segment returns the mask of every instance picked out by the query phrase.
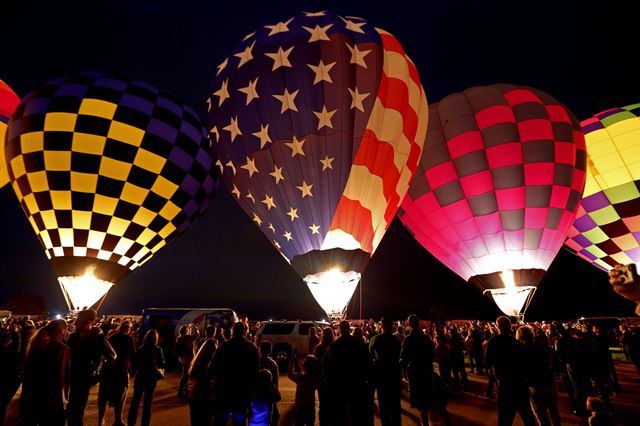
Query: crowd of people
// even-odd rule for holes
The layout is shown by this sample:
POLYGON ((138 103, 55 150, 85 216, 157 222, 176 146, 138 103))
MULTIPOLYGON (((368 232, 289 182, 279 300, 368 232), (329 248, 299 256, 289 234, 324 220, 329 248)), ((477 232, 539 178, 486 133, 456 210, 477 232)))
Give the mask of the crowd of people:
MULTIPOLYGON (((556 380, 560 378, 568 393, 574 414, 607 419, 612 409, 610 394, 620 392, 609 344, 617 339, 626 357, 634 363, 640 374, 640 331, 624 324, 614 331, 596 325, 551 323, 513 324, 508 317, 500 317, 495 324, 475 321, 440 324, 424 323, 413 314, 402 323, 384 317, 379 323, 371 320, 356 326, 344 321, 317 331, 312 328, 306 353, 295 353, 286 373, 296 385, 294 412, 295 425, 315 425, 317 393, 320 425, 354 424, 373 425, 375 395, 382 425, 400 425, 403 379, 408 386, 409 401, 423 425, 437 420, 450 424, 446 401, 451 392, 468 390, 470 373, 489 377, 485 397, 496 399, 499 425, 511 425, 517 412, 525 425, 560 425, 556 380)), ((165 357, 154 329, 138 337, 139 323, 127 319, 98 322, 94 310, 84 310, 69 322, 63 319, 34 322, 26 318, 10 319, 3 324, 0 340, 0 418, 22 383, 19 408, 19 425, 82 425, 90 390, 98 385, 98 423, 102 425, 108 405, 114 408, 115 425, 136 425, 142 404, 141 425, 150 425, 155 385, 164 377, 165 357), (131 380, 133 392, 125 418, 122 411, 131 380)), ((180 363, 182 375, 176 396, 188 402, 191 425, 225 425, 230 419, 234 425, 278 425, 279 375, 278 365, 271 357, 271 345, 256 338, 255 329, 245 319, 226 331, 210 324, 203 331, 192 325, 180 328, 173 353, 180 363)))
MULTIPOLYGON (((621 392, 609 346, 616 340, 640 374, 640 330, 624 323, 614 330, 597 324, 513 323, 509 317, 499 317, 495 323, 472 321, 438 324, 422 322, 413 314, 403 322, 386 319, 355 324, 344 321, 317 330, 311 327, 306 351, 296 352, 285 373, 296 386, 294 416, 296 426, 316 424, 316 393, 319 405, 318 418, 320 425, 373 425, 375 396, 382 425, 400 426, 402 390, 407 384, 410 404, 424 426, 438 420, 450 425, 447 403, 450 393, 469 389, 469 374, 485 375, 489 379, 484 395, 496 401, 499 425, 511 425, 517 413, 525 425, 560 425, 556 382, 563 383, 575 414, 588 417, 590 426, 613 424, 610 395, 621 392)), ((98 385, 98 425, 103 425, 108 405, 114 409, 115 426, 124 426, 124 403, 132 380, 133 392, 126 416, 128 426, 135 426, 142 403, 141 425, 150 425, 155 387, 165 376, 166 356, 179 359, 181 376, 176 397, 188 402, 191 426, 243 425, 267 426, 279 424, 279 366, 271 357, 271 344, 258 338, 247 320, 236 322, 229 331, 212 324, 200 331, 192 324, 181 327, 171 354, 163 353, 156 330, 150 329, 139 335, 140 323, 127 318, 99 321, 95 310, 81 310, 72 320, 58 319, 33 321, 26 317, 6 319, 0 330, 0 420, 4 421, 6 409, 21 385, 18 425, 82 425, 91 389, 98 385)), ((611 274, 611 285, 619 285, 615 272, 611 274)))

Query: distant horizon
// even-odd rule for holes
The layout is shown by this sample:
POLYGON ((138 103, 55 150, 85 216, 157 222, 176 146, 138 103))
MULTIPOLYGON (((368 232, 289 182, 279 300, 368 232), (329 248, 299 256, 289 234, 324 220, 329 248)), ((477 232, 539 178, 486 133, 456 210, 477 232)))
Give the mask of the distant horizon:
MULTIPOLYGON (((1 79, 22 97, 52 78, 88 70, 110 72, 151 83, 188 103, 203 118, 216 68, 244 36, 260 26, 291 17, 302 10, 331 9, 343 15, 360 16, 395 35, 418 68, 429 104, 473 86, 510 82, 542 89, 569 107, 580 121, 601 111, 640 102, 640 81, 637 77, 635 17, 624 8, 605 7, 596 1, 572 2, 543 1, 532 4, 489 2, 436 3, 417 11, 413 2, 402 0, 391 3, 358 1, 258 2, 188 2, 184 4, 140 0, 135 2, 84 2, 83 7, 57 2, 9 2, 4 11, 0 35, 4 41, 1 79), (615 22, 615 31, 604 24, 615 22)), ((323 313, 304 283, 222 186, 208 210, 198 222, 112 289, 101 308, 106 312, 138 312, 145 307, 191 305, 228 306, 246 316, 322 317, 323 313)), ((495 318, 499 313, 494 303, 447 268, 420 245, 396 218, 391 224, 362 276, 362 315, 366 318, 417 312, 418 316, 495 318)), ((66 305, 52 269, 9 185, 0 189, 0 306, 19 295, 37 294, 52 312, 64 310, 66 305)), ((528 312, 528 318, 565 318, 595 315, 633 315, 634 305, 613 292, 605 273, 562 248, 539 285, 528 312)), ((347 312, 359 315, 359 288, 347 312)))

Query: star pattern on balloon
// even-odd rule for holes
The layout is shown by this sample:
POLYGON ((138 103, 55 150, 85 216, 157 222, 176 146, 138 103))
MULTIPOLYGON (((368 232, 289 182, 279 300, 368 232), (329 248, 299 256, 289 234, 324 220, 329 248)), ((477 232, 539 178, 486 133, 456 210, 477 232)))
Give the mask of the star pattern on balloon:
POLYGON ((426 101, 416 72, 400 74, 400 70, 416 70, 392 36, 357 17, 339 17, 326 11, 305 13, 261 27, 246 37, 223 62, 224 66, 217 75, 210 98, 209 127, 219 129, 218 133, 211 133, 212 147, 223 164, 229 161, 238 166, 238 173, 225 166, 222 179, 251 219, 255 213, 261 220, 260 227, 269 234, 269 239, 288 260, 311 248, 320 249, 329 232, 335 232, 339 241, 344 236, 361 243, 367 252, 377 245, 386 226, 380 224, 391 220, 399 202, 395 193, 406 191, 406 180, 415 170, 423 139, 416 145, 416 135, 426 129, 426 125, 415 125, 425 119, 426 101), (391 155, 384 160, 393 162, 394 173, 383 174, 374 163, 377 147, 370 147, 370 157, 355 159, 356 153, 340 148, 341 144, 362 140, 368 125, 374 127, 372 135, 381 136, 383 123, 405 130, 402 147, 393 145, 391 155), (377 124, 368 124, 378 99, 382 74, 395 85, 393 90, 408 91, 412 96, 389 108, 394 118, 385 118, 385 111, 376 110, 377 124), (392 178, 390 182, 363 192, 347 185, 349 179, 366 181, 372 175, 375 182, 392 178), (393 60, 388 76, 382 68, 384 50, 381 36, 388 40, 393 60), (371 222, 354 230, 342 231, 342 226, 354 222, 353 208, 361 209, 357 219, 371 222), (359 177, 350 177, 351 161, 360 162, 354 173, 359 177), (404 126, 399 110, 411 112, 404 126), (359 194, 380 194, 367 200, 358 199, 359 194), (381 207, 390 201, 394 207, 381 207))
POLYGON ((325 65, 321 59, 318 65, 308 64, 307 65, 314 73, 315 75, 313 83, 315 85, 321 82, 333 83, 330 74, 331 69, 335 66, 336 61, 326 64, 325 65))
POLYGON ((247 86, 238 89, 238 90, 246 95, 246 105, 249 105, 254 99, 259 98, 259 94, 257 93, 256 86, 258 81, 258 77, 255 78, 255 79, 249 82, 247 86))

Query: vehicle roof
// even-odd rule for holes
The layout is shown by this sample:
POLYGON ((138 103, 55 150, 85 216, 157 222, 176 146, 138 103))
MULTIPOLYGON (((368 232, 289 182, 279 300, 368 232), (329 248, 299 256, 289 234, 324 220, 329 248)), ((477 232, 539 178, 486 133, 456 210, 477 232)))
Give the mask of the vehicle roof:
POLYGON ((597 317, 582 317, 577 320, 580 321, 587 321, 585 322, 594 321, 619 321, 623 320, 619 317, 612 317, 614 316, 608 317, 604 316, 601 316, 597 317))
POLYGON ((215 307, 213 308, 149 308, 143 309, 143 312, 150 311, 207 311, 222 310, 226 310, 233 311, 233 308, 215 307))

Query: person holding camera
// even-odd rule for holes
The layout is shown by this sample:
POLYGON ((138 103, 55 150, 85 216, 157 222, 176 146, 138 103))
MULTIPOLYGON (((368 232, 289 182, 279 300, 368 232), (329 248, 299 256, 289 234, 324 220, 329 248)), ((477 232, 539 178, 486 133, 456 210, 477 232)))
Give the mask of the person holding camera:
MULTIPOLYGON (((618 265, 609 272, 609 282, 617 293, 624 297, 637 303, 636 314, 640 316, 640 279, 637 272, 635 263, 624 266, 618 265)), ((629 357, 634 364, 639 374, 640 372, 640 336, 637 331, 636 334, 628 333, 625 344, 629 357)))
POLYGON ((635 264, 630 264, 628 265, 618 265, 609 271, 609 281, 615 291, 622 296, 637 303, 636 314, 640 316, 640 281, 635 264))
POLYGON ((296 384, 294 409, 295 415, 295 426, 313 426, 315 423, 315 395, 320 379, 320 371, 318 359, 313 355, 309 355, 303 356, 301 364, 296 351, 289 365, 287 374, 289 379, 296 384), (296 372, 294 367, 297 362, 301 367, 301 372, 296 372))

